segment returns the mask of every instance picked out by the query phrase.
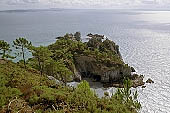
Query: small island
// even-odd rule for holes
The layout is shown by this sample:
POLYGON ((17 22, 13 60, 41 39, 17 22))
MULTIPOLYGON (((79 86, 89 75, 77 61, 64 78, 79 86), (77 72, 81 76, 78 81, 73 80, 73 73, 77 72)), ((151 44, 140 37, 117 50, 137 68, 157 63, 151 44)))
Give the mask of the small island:
POLYGON ((140 86, 144 87, 145 82, 143 82, 143 75, 134 74, 135 69, 127 64, 125 64, 123 60, 119 50, 119 46, 112 41, 102 35, 94 34, 88 34, 89 40, 86 42, 81 41, 81 35, 79 31, 74 34, 68 34, 56 38, 56 42, 48 46, 41 46, 37 47, 33 46, 31 42, 24 38, 20 38, 16 39, 13 43, 13 49, 11 47, 8 43, 4 41, 0 41, 0 50, 1 54, 0 65, 0 81, 1 85, 0 90, 0 113, 22 113, 30 113, 81 113, 109 113, 113 112, 118 113, 136 113, 140 110, 141 106, 137 99, 137 91, 132 93, 130 89, 132 87, 136 87, 140 86), (97 81, 102 83, 104 87, 117 87, 118 89, 116 93, 110 97, 106 92, 104 97, 100 98, 90 89, 88 82, 83 80, 83 78, 91 78, 95 82, 97 81), (72 81, 81 82, 76 88, 68 86, 67 83, 72 81), (16 63, 11 60, 19 56, 18 55, 22 56, 22 60, 16 63), (14 49, 20 50, 19 51, 16 56, 11 56, 10 53, 14 49), (25 58, 26 52, 32 52, 32 57, 28 59, 25 58))

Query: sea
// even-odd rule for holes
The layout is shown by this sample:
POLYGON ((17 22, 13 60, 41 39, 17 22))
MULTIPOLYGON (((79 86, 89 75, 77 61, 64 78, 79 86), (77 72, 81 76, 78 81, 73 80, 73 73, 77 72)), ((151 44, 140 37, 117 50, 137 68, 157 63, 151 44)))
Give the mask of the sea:
MULTIPOLYGON (((100 34, 104 35, 119 45, 121 54, 125 62, 132 66, 136 69, 137 73, 145 76, 144 78, 145 82, 148 78, 154 79, 154 84, 146 84, 146 88, 139 87, 131 90, 138 90, 139 95, 138 98, 142 105, 141 113, 170 113, 170 11, 146 10, 131 10, 109 9, 54 9, 50 9, 46 10, 14 10, 0 11, 0 40, 5 40, 12 44, 12 41, 19 37, 25 37, 29 40, 32 41, 33 45, 37 46, 41 45, 45 46, 55 42, 57 36, 62 36, 66 33, 73 33, 77 31, 80 31, 84 40, 88 33, 100 34)), ((111 95, 115 90, 115 88, 111 88, 105 89, 98 85, 93 85, 92 87, 100 97, 102 96, 105 91, 109 92, 111 95)))

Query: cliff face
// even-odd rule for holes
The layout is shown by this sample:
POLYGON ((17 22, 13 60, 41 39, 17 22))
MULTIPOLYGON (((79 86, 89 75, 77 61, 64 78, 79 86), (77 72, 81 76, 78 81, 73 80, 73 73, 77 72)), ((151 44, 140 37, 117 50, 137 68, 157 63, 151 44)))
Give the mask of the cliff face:
POLYGON ((111 82, 116 82, 121 80, 126 76, 130 76, 131 74, 131 68, 128 66, 123 65, 125 64, 112 64, 114 65, 113 67, 109 67, 105 64, 98 62, 95 58, 87 56, 76 56, 75 59, 75 64, 78 71, 86 77, 91 77, 100 81, 104 83, 111 82))

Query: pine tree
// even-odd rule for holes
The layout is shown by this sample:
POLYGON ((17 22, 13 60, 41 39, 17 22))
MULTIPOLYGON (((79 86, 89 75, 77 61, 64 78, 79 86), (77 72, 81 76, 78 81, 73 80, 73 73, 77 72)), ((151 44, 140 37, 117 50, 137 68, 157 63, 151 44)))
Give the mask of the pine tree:
POLYGON ((2 58, 13 58, 8 54, 6 54, 11 52, 10 45, 11 44, 9 44, 3 40, 0 40, 0 51, 1 49, 2 53, 0 53, 1 56, 2 54, 2 58))
POLYGON ((74 35, 74 36, 77 41, 81 41, 81 33, 80 32, 76 32, 74 35))
POLYGON ((32 49, 32 54, 35 59, 36 59, 38 66, 39 70, 41 73, 41 75, 43 75, 45 66, 45 63, 50 59, 51 59, 52 54, 50 50, 46 47, 42 46, 38 47, 34 47, 30 48, 32 49))
POLYGON ((30 43, 27 39, 23 38, 19 37, 21 38, 19 38, 14 41, 13 42, 14 45, 12 46, 15 47, 17 49, 18 49, 22 52, 18 52, 18 55, 22 55, 22 56, 24 63, 25 68, 26 68, 26 64, 25 55, 26 50, 30 48, 32 46, 31 41, 30 43))

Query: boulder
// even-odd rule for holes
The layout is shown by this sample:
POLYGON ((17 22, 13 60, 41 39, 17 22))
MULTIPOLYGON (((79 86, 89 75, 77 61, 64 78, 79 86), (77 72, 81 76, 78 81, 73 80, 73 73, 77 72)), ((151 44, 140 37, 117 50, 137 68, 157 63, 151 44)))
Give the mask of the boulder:
POLYGON ((154 81, 149 78, 146 82, 147 83, 154 83, 154 81))
POLYGON ((47 76, 48 79, 51 80, 55 81, 56 85, 63 85, 64 83, 63 82, 56 79, 55 77, 51 76, 47 76))
POLYGON ((135 72, 137 71, 133 68, 135 67, 131 67, 131 72, 135 72))
POLYGON ((139 75, 135 74, 135 79, 132 80, 132 87, 137 88, 135 87, 142 86, 146 83, 143 81, 144 77, 143 75, 139 75))
POLYGON ((146 86, 142 86, 142 88, 146 88, 146 86))

